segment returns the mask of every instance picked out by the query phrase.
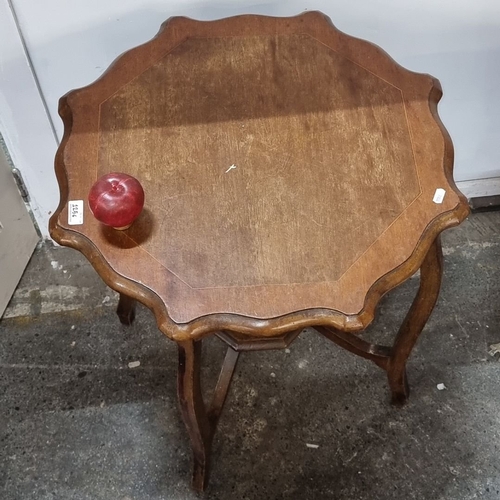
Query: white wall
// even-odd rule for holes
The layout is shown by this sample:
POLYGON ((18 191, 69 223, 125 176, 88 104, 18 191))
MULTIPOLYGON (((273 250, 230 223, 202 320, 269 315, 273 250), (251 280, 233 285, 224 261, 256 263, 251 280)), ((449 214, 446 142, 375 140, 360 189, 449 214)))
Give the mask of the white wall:
MULTIPOLYGON (((500 176, 499 120, 500 112, 500 0, 318 0, 314 3, 295 0, 281 1, 141 0, 11 0, 13 5, 54 124, 60 137, 62 129, 57 112, 57 99, 69 90, 90 83, 102 73, 114 58, 123 51, 147 40, 155 34, 163 20, 176 14, 201 19, 211 19, 243 13, 255 13, 273 15, 295 15, 307 9, 321 10, 332 18, 337 27, 353 35, 368 39, 380 45, 399 62, 412 70, 430 73, 441 80, 445 95, 440 106, 440 114, 454 141, 456 153, 455 176, 457 180, 477 179, 500 176)), ((42 187, 53 197, 59 197, 52 177, 52 162, 44 165, 47 177, 42 187)))
POLYGON ((0 129, 14 164, 21 171, 31 197, 31 205, 34 215, 43 235, 48 236, 47 225, 50 214, 58 204, 58 191, 52 164, 57 144, 54 136, 34 78, 12 13, 6 0, 0 0, 0 129))

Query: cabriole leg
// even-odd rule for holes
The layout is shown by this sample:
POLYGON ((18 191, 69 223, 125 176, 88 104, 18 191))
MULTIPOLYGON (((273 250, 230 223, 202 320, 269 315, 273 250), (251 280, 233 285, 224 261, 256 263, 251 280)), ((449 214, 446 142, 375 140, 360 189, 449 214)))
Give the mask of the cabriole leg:
POLYGON ((211 445, 221 411, 223 407, 237 363, 239 353, 229 347, 225 358, 209 411, 208 412, 203 399, 200 376, 201 362, 201 352, 202 340, 198 341, 187 341, 178 343, 179 358, 178 375, 178 397, 182 414, 191 442, 193 454, 193 488, 200 492, 204 490, 208 482, 211 445))
POLYGON ((207 485, 208 475, 209 459, 212 437, 212 432, 203 400, 201 389, 200 373, 201 357, 201 341, 186 341, 178 343, 179 358, 178 375, 178 397, 182 414, 191 442, 194 462, 193 467, 193 486, 196 491, 203 491, 207 485))
POLYGON ((409 395, 409 390, 406 372, 406 362, 436 303, 440 289, 442 274, 442 252, 440 238, 438 237, 431 246, 422 264, 420 271, 420 286, 416 296, 401 326, 391 351, 387 367, 388 378, 393 404, 401 405, 405 403, 409 395))

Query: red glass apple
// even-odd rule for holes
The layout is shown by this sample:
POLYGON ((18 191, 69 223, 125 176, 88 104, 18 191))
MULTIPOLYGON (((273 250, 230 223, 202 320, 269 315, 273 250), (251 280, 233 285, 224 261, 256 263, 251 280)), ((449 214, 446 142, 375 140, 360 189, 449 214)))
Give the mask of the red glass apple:
POLYGON ((143 188, 137 179, 127 174, 117 172, 113 172, 100 177, 94 184, 89 192, 88 199, 90 209, 97 220, 106 225, 111 226, 119 230, 124 230, 128 228, 140 214, 143 208, 145 198, 143 188))

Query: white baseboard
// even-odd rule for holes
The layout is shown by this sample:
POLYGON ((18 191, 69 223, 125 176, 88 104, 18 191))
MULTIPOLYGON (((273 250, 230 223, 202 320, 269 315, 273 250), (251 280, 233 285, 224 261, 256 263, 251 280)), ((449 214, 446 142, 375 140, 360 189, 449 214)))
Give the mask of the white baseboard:
POLYGON ((479 180, 462 181, 456 182, 457 186, 460 190, 468 199, 480 197, 500 195, 500 177, 492 177, 494 178, 478 179, 479 180))

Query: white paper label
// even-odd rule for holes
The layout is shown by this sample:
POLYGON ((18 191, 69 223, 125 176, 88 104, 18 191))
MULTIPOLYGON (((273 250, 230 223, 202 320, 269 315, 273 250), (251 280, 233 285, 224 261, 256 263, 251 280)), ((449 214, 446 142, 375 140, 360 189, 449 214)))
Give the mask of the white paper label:
POLYGON ((83 224, 83 216, 84 204, 83 200, 74 200, 68 202, 68 225, 79 225, 83 224))
POLYGON ((443 188, 439 188, 437 189, 436 190, 433 198, 433 202, 437 204, 441 204, 443 202, 446 192, 443 188))

